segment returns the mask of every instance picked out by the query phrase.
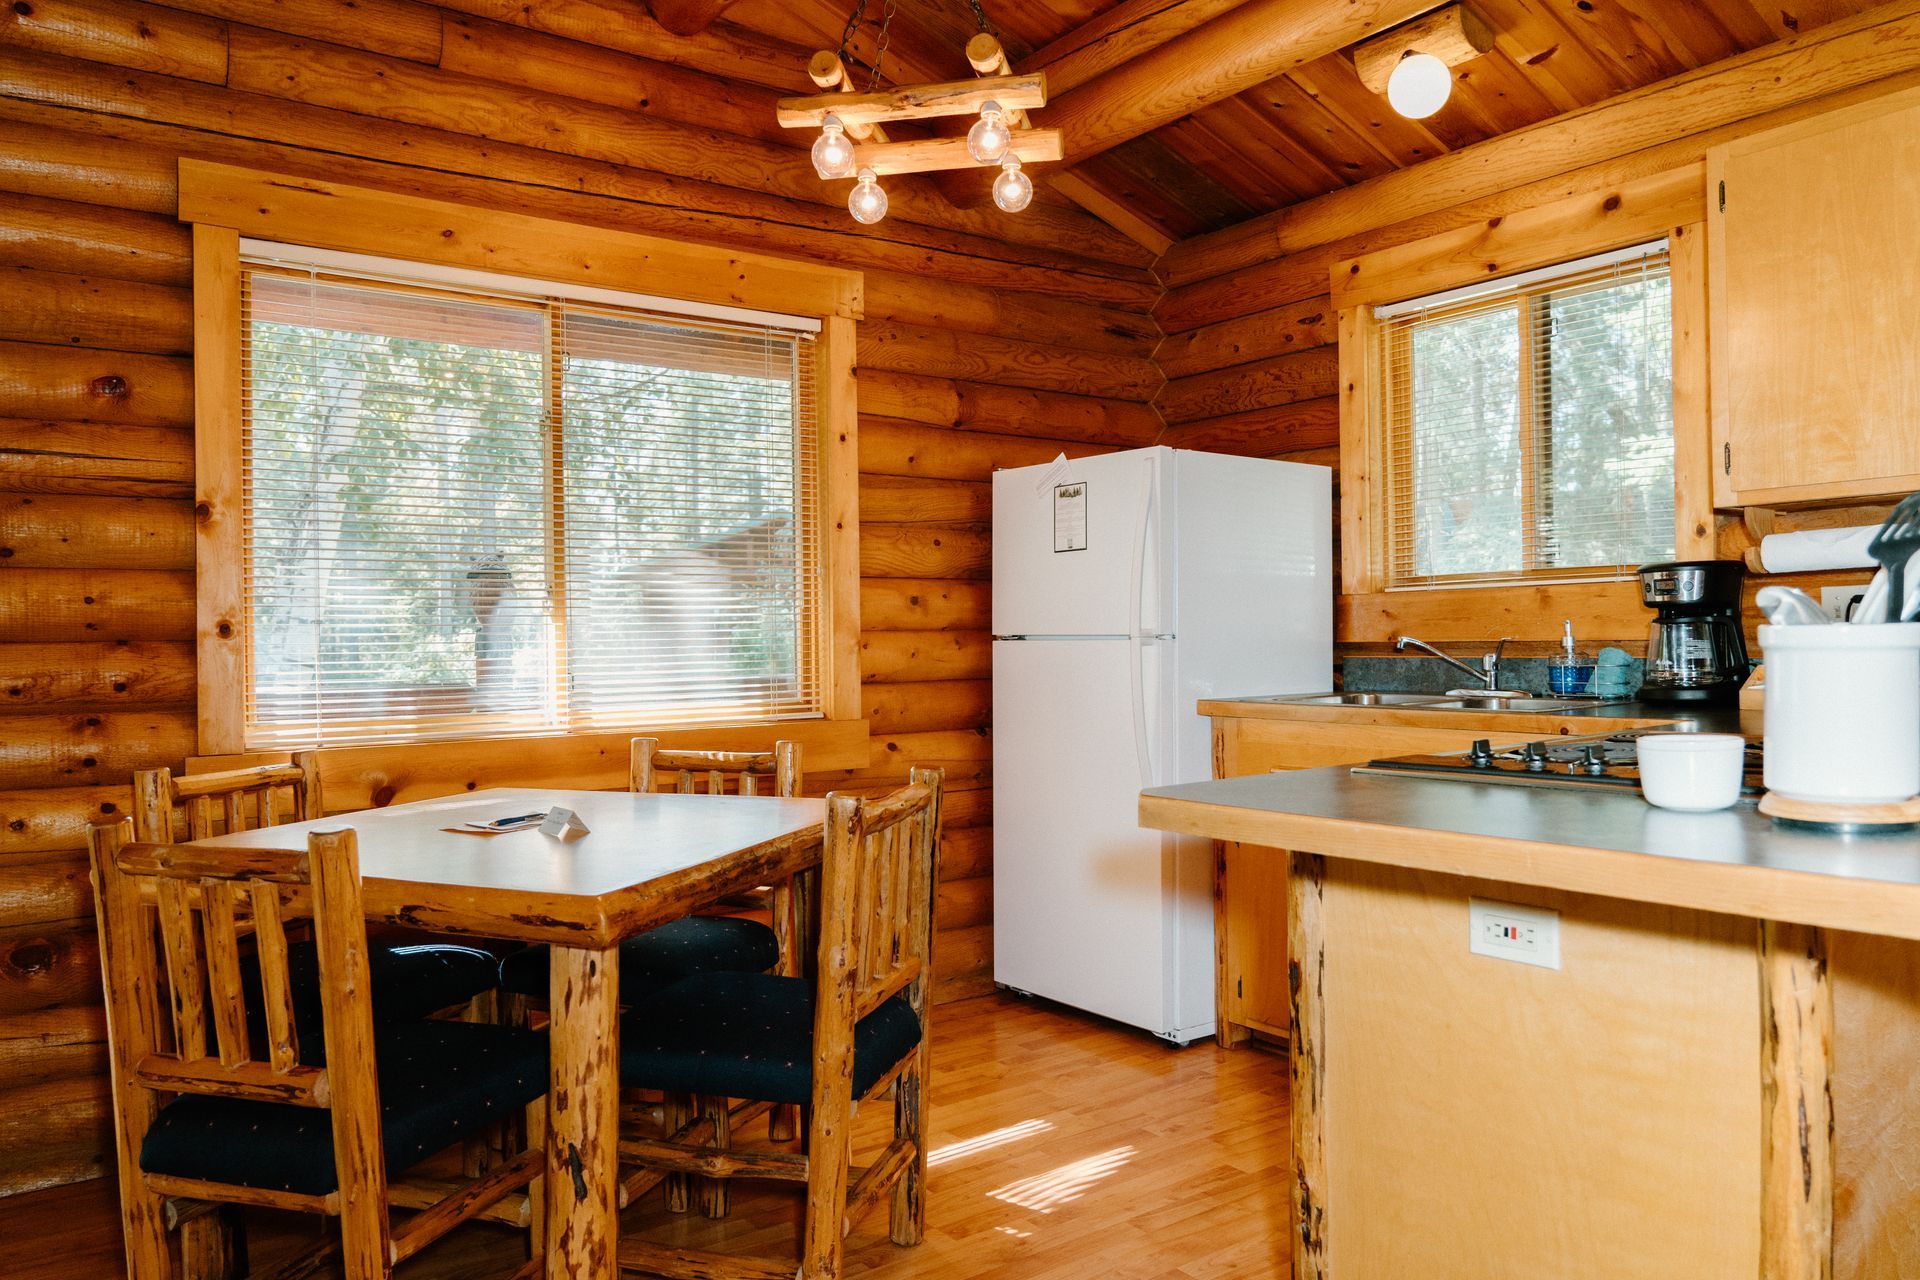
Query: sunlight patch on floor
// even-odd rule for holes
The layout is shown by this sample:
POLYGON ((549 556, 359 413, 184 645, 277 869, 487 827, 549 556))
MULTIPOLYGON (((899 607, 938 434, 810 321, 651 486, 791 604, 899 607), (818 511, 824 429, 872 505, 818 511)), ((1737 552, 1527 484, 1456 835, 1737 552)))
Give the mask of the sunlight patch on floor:
POLYGON ((974 1155, 980 1152, 1050 1131, 1054 1128, 1051 1122, 1039 1119, 1030 1119, 967 1139, 950 1143, 934 1148, 928 1153, 927 1162, 930 1166, 937 1166, 974 1155))
POLYGON ((1059 1167, 1048 1172, 1014 1182, 988 1192, 988 1196, 1041 1214, 1050 1213, 1057 1206, 1076 1200, 1097 1182, 1113 1174, 1130 1161, 1136 1149, 1129 1145, 1115 1148, 1059 1167))

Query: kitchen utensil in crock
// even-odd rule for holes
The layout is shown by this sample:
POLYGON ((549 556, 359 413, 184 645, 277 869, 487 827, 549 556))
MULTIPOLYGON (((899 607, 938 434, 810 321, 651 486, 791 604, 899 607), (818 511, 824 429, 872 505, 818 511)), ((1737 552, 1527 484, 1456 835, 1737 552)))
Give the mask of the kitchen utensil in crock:
POLYGON ((1756 603, 1772 625, 1829 625, 1833 620, 1806 592, 1797 588, 1773 585, 1761 589, 1756 595, 1756 603))
POLYGON ((1906 570, 1909 559, 1920 549, 1920 492, 1908 496, 1897 505, 1867 547, 1869 554, 1886 568, 1889 574, 1888 617, 1890 621, 1901 621, 1906 599, 1906 570))

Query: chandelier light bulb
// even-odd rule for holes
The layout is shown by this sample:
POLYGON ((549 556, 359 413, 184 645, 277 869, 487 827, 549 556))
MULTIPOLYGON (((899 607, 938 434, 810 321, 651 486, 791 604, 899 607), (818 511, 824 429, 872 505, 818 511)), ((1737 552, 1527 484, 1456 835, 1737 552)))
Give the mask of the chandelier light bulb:
POLYGON ((993 183, 992 196, 997 207, 1008 213, 1018 213, 1028 207, 1033 197, 1034 188, 1030 178, 1022 172, 1021 163, 1017 157, 1010 156, 1005 159, 1001 172, 993 183))
POLYGON ((811 150, 812 163, 821 179, 833 179, 853 176, 855 167, 854 147, 846 136, 844 127, 837 117, 829 115, 825 118, 822 136, 815 142, 811 150))
POLYGON ((1390 105, 1402 116, 1411 119, 1423 119, 1433 115, 1445 105, 1451 93, 1452 75, 1446 63, 1432 54, 1411 51, 1393 68, 1388 81, 1387 94, 1390 105))
POLYGON ((970 129, 967 136, 967 147, 972 159, 982 164, 997 164, 1005 157, 1012 142, 1011 132, 1005 122, 1005 113, 996 101, 988 101, 982 105, 980 118, 970 129))
POLYGON ((877 184, 873 170, 863 167, 858 174, 858 180, 848 199, 849 211, 856 221, 866 226, 881 222, 888 210, 888 198, 882 188, 877 184))

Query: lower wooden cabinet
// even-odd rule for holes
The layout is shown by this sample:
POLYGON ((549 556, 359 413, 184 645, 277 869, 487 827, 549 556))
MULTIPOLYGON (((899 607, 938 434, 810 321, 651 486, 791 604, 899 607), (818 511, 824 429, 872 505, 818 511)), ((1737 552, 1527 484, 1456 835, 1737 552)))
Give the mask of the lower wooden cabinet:
MULTIPOLYGON (((1254 1036, 1280 1041, 1289 1035, 1290 1022, 1286 914, 1288 853, 1279 850, 1226 842, 1216 848, 1216 960, 1217 1040, 1223 1047, 1243 1043, 1254 1036)), ((1467 749, 1476 739, 1487 738, 1498 749, 1549 736, 1533 725, 1500 733, 1485 728, 1457 729, 1215 716, 1213 722, 1215 775, 1222 778, 1265 772, 1357 764, 1383 757, 1467 749)))

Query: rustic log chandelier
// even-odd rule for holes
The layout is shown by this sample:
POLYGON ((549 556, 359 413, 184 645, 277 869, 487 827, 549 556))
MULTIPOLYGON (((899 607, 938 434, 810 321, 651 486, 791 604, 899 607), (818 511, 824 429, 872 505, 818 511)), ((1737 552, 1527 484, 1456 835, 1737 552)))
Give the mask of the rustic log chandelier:
POLYGON ((886 215, 889 199, 877 179, 892 174, 999 167, 990 191, 995 204, 1006 212, 1020 212, 1031 203, 1034 187, 1022 164, 1061 160, 1064 151, 1061 130, 1032 128, 1025 112, 1047 105, 1045 73, 1016 76, 978 0, 968 0, 981 31, 967 43, 965 54, 979 79, 881 88, 880 82, 897 0, 884 0, 867 91, 856 90, 845 62, 848 46, 865 18, 868 0, 856 0, 837 51, 822 50, 810 59, 808 74, 823 95, 782 99, 776 106, 781 127, 821 129, 811 153, 815 170, 823 180, 856 179, 848 200, 849 213, 861 224, 877 223, 886 215), (882 127, 891 122, 969 115, 979 116, 965 137, 935 137, 891 142, 882 127))

